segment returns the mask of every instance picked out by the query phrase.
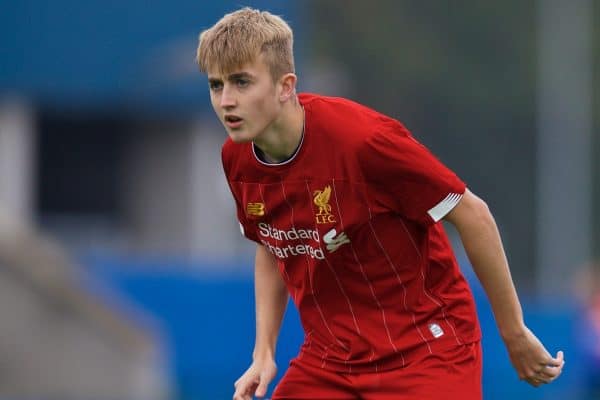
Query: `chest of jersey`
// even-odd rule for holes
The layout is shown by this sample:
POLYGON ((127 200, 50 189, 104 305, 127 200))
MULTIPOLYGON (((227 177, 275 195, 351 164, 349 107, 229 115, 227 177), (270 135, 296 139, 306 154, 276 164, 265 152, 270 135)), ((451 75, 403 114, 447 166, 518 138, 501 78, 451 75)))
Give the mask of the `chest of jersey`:
POLYGON ((260 240, 277 244, 281 242, 318 242, 325 244, 331 241, 331 232, 345 233, 368 221, 370 216, 370 208, 364 184, 343 180, 315 180, 308 179, 301 181, 284 181, 276 183, 237 183, 237 197, 241 204, 246 222, 244 229, 251 230, 246 233, 255 233, 260 240))
POLYGON ((335 253, 350 242, 350 237, 361 226, 368 223, 371 213, 365 186, 361 183, 344 180, 308 180, 284 181, 276 183, 251 183, 233 182, 232 186, 243 215, 243 226, 246 236, 258 241, 267 246, 279 258, 286 259, 299 255, 307 255, 321 260, 328 253, 335 253))

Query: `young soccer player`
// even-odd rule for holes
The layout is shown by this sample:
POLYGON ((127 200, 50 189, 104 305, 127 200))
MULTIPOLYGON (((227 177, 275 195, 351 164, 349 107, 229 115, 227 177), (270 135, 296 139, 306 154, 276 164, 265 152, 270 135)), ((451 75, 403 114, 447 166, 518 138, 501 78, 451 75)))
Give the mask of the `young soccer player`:
POLYGON ((501 334, 518 376, 536 387, 559 377, 564 364, 562 351, 553 358, 525 324, 495 222, 485 203, 470 191, 460 179, 411 136, 400 122, 346 99, 296 93, 291 29, 282 19, 267 12, 245 8, 227 15, 200 35, 197 59, 201 70, 208 75, 211 103, 229 136, 222 149, 223 167, 235 201, 242 234, 257 243, 255 263, 256 340, 251 367, 235 382, 234 400, 263 397, 277 372, 273 354, 289 295, 297 306, 306 336, 302 347, 273 393, 273 399, 363 399, 367 400, 406 399, 481 399, 481 358, 480 333, 472 295, 456 261, 440 220, 454 224, 476 273, 488 295, 501 334))

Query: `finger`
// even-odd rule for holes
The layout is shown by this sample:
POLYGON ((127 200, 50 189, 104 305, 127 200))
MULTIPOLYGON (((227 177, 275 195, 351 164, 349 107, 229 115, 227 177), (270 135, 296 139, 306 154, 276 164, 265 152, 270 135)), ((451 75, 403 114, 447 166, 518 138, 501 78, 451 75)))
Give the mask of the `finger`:
POLYGON ((244 378, 246 377, 240 377, 234 384, 234 388, 235 388, 237 392, 239 388, 245 385, 245 382, 248 380, 244 378))
POLYGON ((249 394, 235 391, 237 392, 234 393, 233 400, 252 400, 252 396, 249 394))
POLYGON ((244 400, 241 393, 240 393, 236 391, 233 396, 232 400, 244 400))
POLYGON ((528 379, 527 382, 531 385, 535 387, 539 387, 542 383, 536 379, 528 379))
POLYGON ((260 382, 256 390, 255 395, 260 398, 264 397, 266 395, 269 382, 268 380, 263 377, 260 382))
POLYGON ((246 380, 240 380, 237 382, 237 386, 232 400, 251 400, 255 384, 246 380))
POLYGON ((266 395, 267 389, 266 387, 263 388, 259 387, 256 392, 255 395, 257 398, 262 398, 266 395))
POLYGON ((536 387, 540 386, 544 384, 547 384, 552 382, 553 378, 551 378, 545 377, 539 374, 535 375, 537 376, 531 377, 528 381, 529 383, 536 386, 536 387))
POLYGON ((540 375, 545 377, 554 378, 558 377, 561 373, 564 365, 564 357, 562 353, 563 352, 559 352, 556 359, 552 359, 552 362, 544 363, 540 369, 535 371, 536 375, 540 375))
POLYGON ((234 382, 234 387, 236 388, 242 384, 246 379, 247 381, 246 375, 243 375, 234 382))
POLYGON ((545 384, 551 383, 553 381, 559 377, 562 372, 562 366, 558 367, 547 367, 535 374, 534 378, 540 381, 545 384))
POLYGON ((564 355, 563 351, 558 351, 555 359, 550 356, 549 360, 545 361, 546 366, 557 367, 562 366, 563 363, 564 365, 564 355))
POLYGON ((537 380, 543 383, 548 383, 560 375, 560 371, 559 367, 545 367, 538 370, 534 370, 529 373, 526 377, 526 381, 533 381, 537 380))
POLYGON ((552 378, 553 379, 559 376, 562 373, 563 365, 556 367, 545 367, 541 372, 540 370, 540 374, 544 377, 552 378))
POLYGON ((540 383, 536 381, 539 381, 546 380, 551 378, 553 376, 547 376, 544 372, 544 368, 546 367, 539 367, 539 369, 532 368, 528 369, 526 373, 521 377, 529 383, 540 383))
POLYGON ((547 384, 551 382, 552 382, 553 378, 551 378, 540 375, 535 378, 536 382, 540 383, 541 384, 547 384))
POLYGON ((548 380, 550 381, 555 379, 560 375, 560 371, 552 373, 547 372, 543 371, 545 372, 541 372, 538 375, 539 378, 544 380, 548 380))
POLYGON ((233 400, 245 400, 245 397, 242 391, 236 390, 233 396, 233 400))

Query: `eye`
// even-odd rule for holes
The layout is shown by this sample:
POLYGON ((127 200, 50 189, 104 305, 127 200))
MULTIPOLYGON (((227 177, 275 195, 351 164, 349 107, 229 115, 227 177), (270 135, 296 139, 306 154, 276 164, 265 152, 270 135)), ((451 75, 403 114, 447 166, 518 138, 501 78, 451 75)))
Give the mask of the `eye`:
POLYGON ((248 79, 244 78, 237 78, 236 80, 236 84, 239 88, 243 88, 247 87, 250 83, 250 82, 248 79))
POLYGON ((209 83, 209 87, 211 91, 216 91, 221 90, 223 86, 222 82, 218 81, 210 81, 209 83))

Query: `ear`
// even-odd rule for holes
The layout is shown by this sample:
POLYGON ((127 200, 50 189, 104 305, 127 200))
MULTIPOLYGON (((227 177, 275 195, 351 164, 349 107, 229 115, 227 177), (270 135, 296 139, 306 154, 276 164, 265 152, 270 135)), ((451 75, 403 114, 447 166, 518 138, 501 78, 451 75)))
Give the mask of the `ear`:
POLYGON ((279 99, 281 102, 285 102, 295 95, 295 92, 297 80, 297 76, 292 73, 287 73, 282 76, 279 80, 281 90, 279 94, 279 99))

